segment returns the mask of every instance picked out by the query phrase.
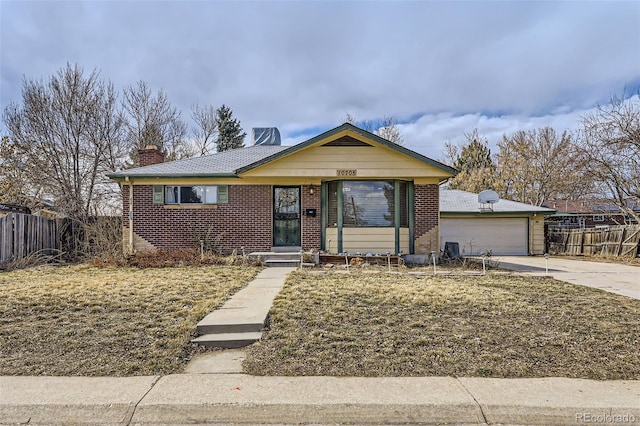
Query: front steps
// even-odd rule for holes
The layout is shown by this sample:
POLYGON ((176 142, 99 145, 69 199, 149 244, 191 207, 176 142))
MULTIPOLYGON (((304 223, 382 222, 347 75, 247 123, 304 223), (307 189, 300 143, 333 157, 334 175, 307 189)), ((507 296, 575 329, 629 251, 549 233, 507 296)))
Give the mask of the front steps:
POLYGON ((262 332, 244 332, 240 333, 232 333, 210 334, 206 334, 192 340, 192 343, 196 343, 203 346, 224 348, 226 349, 241 348, 249 345, 262 338, 262 332))
POLYGON ((263 261, 268 267, 299 267, 301 262, 301 252, 273 252, 258 252, 250 253, 249 256, 250 259, 259 259, 263 261))
POLYGON ((197 324, 197 332, 202 335, 191 341, 200 345, 224 348, 238 348, 247 346, 261 338, 263 330, 268 319, 268 314, 274 299, 284 284, 287 274, 295 268, 269 268, 260 272, 257 277, 244 288, 231 297, 222 307, 210 313, 197 324))

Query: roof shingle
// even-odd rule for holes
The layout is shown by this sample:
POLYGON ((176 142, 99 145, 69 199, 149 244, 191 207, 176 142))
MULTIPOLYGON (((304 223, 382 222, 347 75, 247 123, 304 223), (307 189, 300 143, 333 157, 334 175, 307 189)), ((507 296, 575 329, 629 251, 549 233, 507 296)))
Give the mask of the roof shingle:
POLYGON ((230 175, 235 174, 238 169, 252 164, 265 158, 289 148, 286 146, 271 146, 262 145, 258 146, 253 146, 226 151, 205 156, 157 164, 120 171, 110 174, 109 177, 123 177, 127 176, 136 177, 141 177, 156 176, 160 177, 173 176, 211 176, 230 175))
MULTIPOLYGON (((459 190, 454 190, 440 187, 440 211, 443 213, 481 213, 481 206, 478 202, 477 195, 473 193, 459 190)), ((493 205, 492 213, 537 213, 552 214, 556 210, 502 199, 497 203, 493 205)))

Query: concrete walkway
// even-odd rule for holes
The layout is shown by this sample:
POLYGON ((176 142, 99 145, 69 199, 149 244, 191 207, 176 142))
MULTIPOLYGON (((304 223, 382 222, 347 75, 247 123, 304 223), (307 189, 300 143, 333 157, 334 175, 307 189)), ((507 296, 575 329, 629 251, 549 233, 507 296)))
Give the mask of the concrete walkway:
MULTIPOLYGON (((559 280, 575 284, 597 288, 613 293, 633 298, 640 299, 640 267, 620 264, 567 259, 562 257, 551 256, 548 261, 549 275, 559 280)), ((541 256, 511 256, 492 259, 500 262, 498 267, 532 275, 545 275, 545 258, 541 256)))
POLYGON ((246 346, 260 339, 273 301, 282 288, 288 274, 296 269, 289 267, 264 268, 256 278, 245 287, 232 296, 222 307, 212 312, 197 324, 197 331, 203 335, 191 341, 200 345, 226 348, 237 348, 246 346))
POLYGON ((599 381, 559 378, 525 379, 499 379, 432 377, 376 378, 298 377, 259 377, 237 374, 182 374, 159 377, 96 378, 82 377, 0 377, 0 424, 100 424, 129 425, 242 423, 387 424, 401 423, 442 424, 631 424, 640 422, 640 381, 599 381))

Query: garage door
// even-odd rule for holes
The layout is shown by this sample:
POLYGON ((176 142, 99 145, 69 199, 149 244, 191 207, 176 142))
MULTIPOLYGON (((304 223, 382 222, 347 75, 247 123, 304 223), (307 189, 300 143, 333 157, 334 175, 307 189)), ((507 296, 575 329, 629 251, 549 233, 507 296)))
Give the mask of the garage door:
POLYGON ((440 246, 443 250, 446 242, 459 242, 460 254, 475 255, 491 250, 493 255, 528 255, 528 222, 526 218, 476 218, 470 219, 442 218, 440 222, 440 246))

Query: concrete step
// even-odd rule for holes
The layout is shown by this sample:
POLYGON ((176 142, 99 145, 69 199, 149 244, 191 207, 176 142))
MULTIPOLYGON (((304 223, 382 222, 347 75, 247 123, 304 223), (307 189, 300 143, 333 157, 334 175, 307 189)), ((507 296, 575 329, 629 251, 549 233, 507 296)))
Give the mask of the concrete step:
POLYGON ((259 258, 269 267, 299 267, 300 265, 301 256, 300 252, 256 252, 249 254, 249 258, 255 259, 259 258))
POLYGON ((298 253, 302 250, 302 246, 286 246, 282 247, 273 247, 271 248, 271 252, 280 253, 298 253))
POLYGON ((195 343, 203 346, 225 348, 229 349, 232 348, 239 348, 247 346, 261 339, 263 333, 259 332, 243 332, 239 333, 205 334, 194 339, 190 342, 195 343))
POLYGON ((243 320, 236 320, 227 322, 219 321, 206 321, 205 318, 197 324, 197 332, 203 334, 217 334, 236 333, 257 332, 261 332, 265 324, 266 318, 262 318, 258 320, 253 319, 243 320))
POLYGON ((267 267, 299 267, 300 263, 299 259, 297 260, 275 259, 265 260, 267 267))
POLYGON ((285 260, 300 261, 301 256, 300 252, 253 252, 248 255, 250 259, 255 259, 259 258, 266 262, 270 260, 285 260))

